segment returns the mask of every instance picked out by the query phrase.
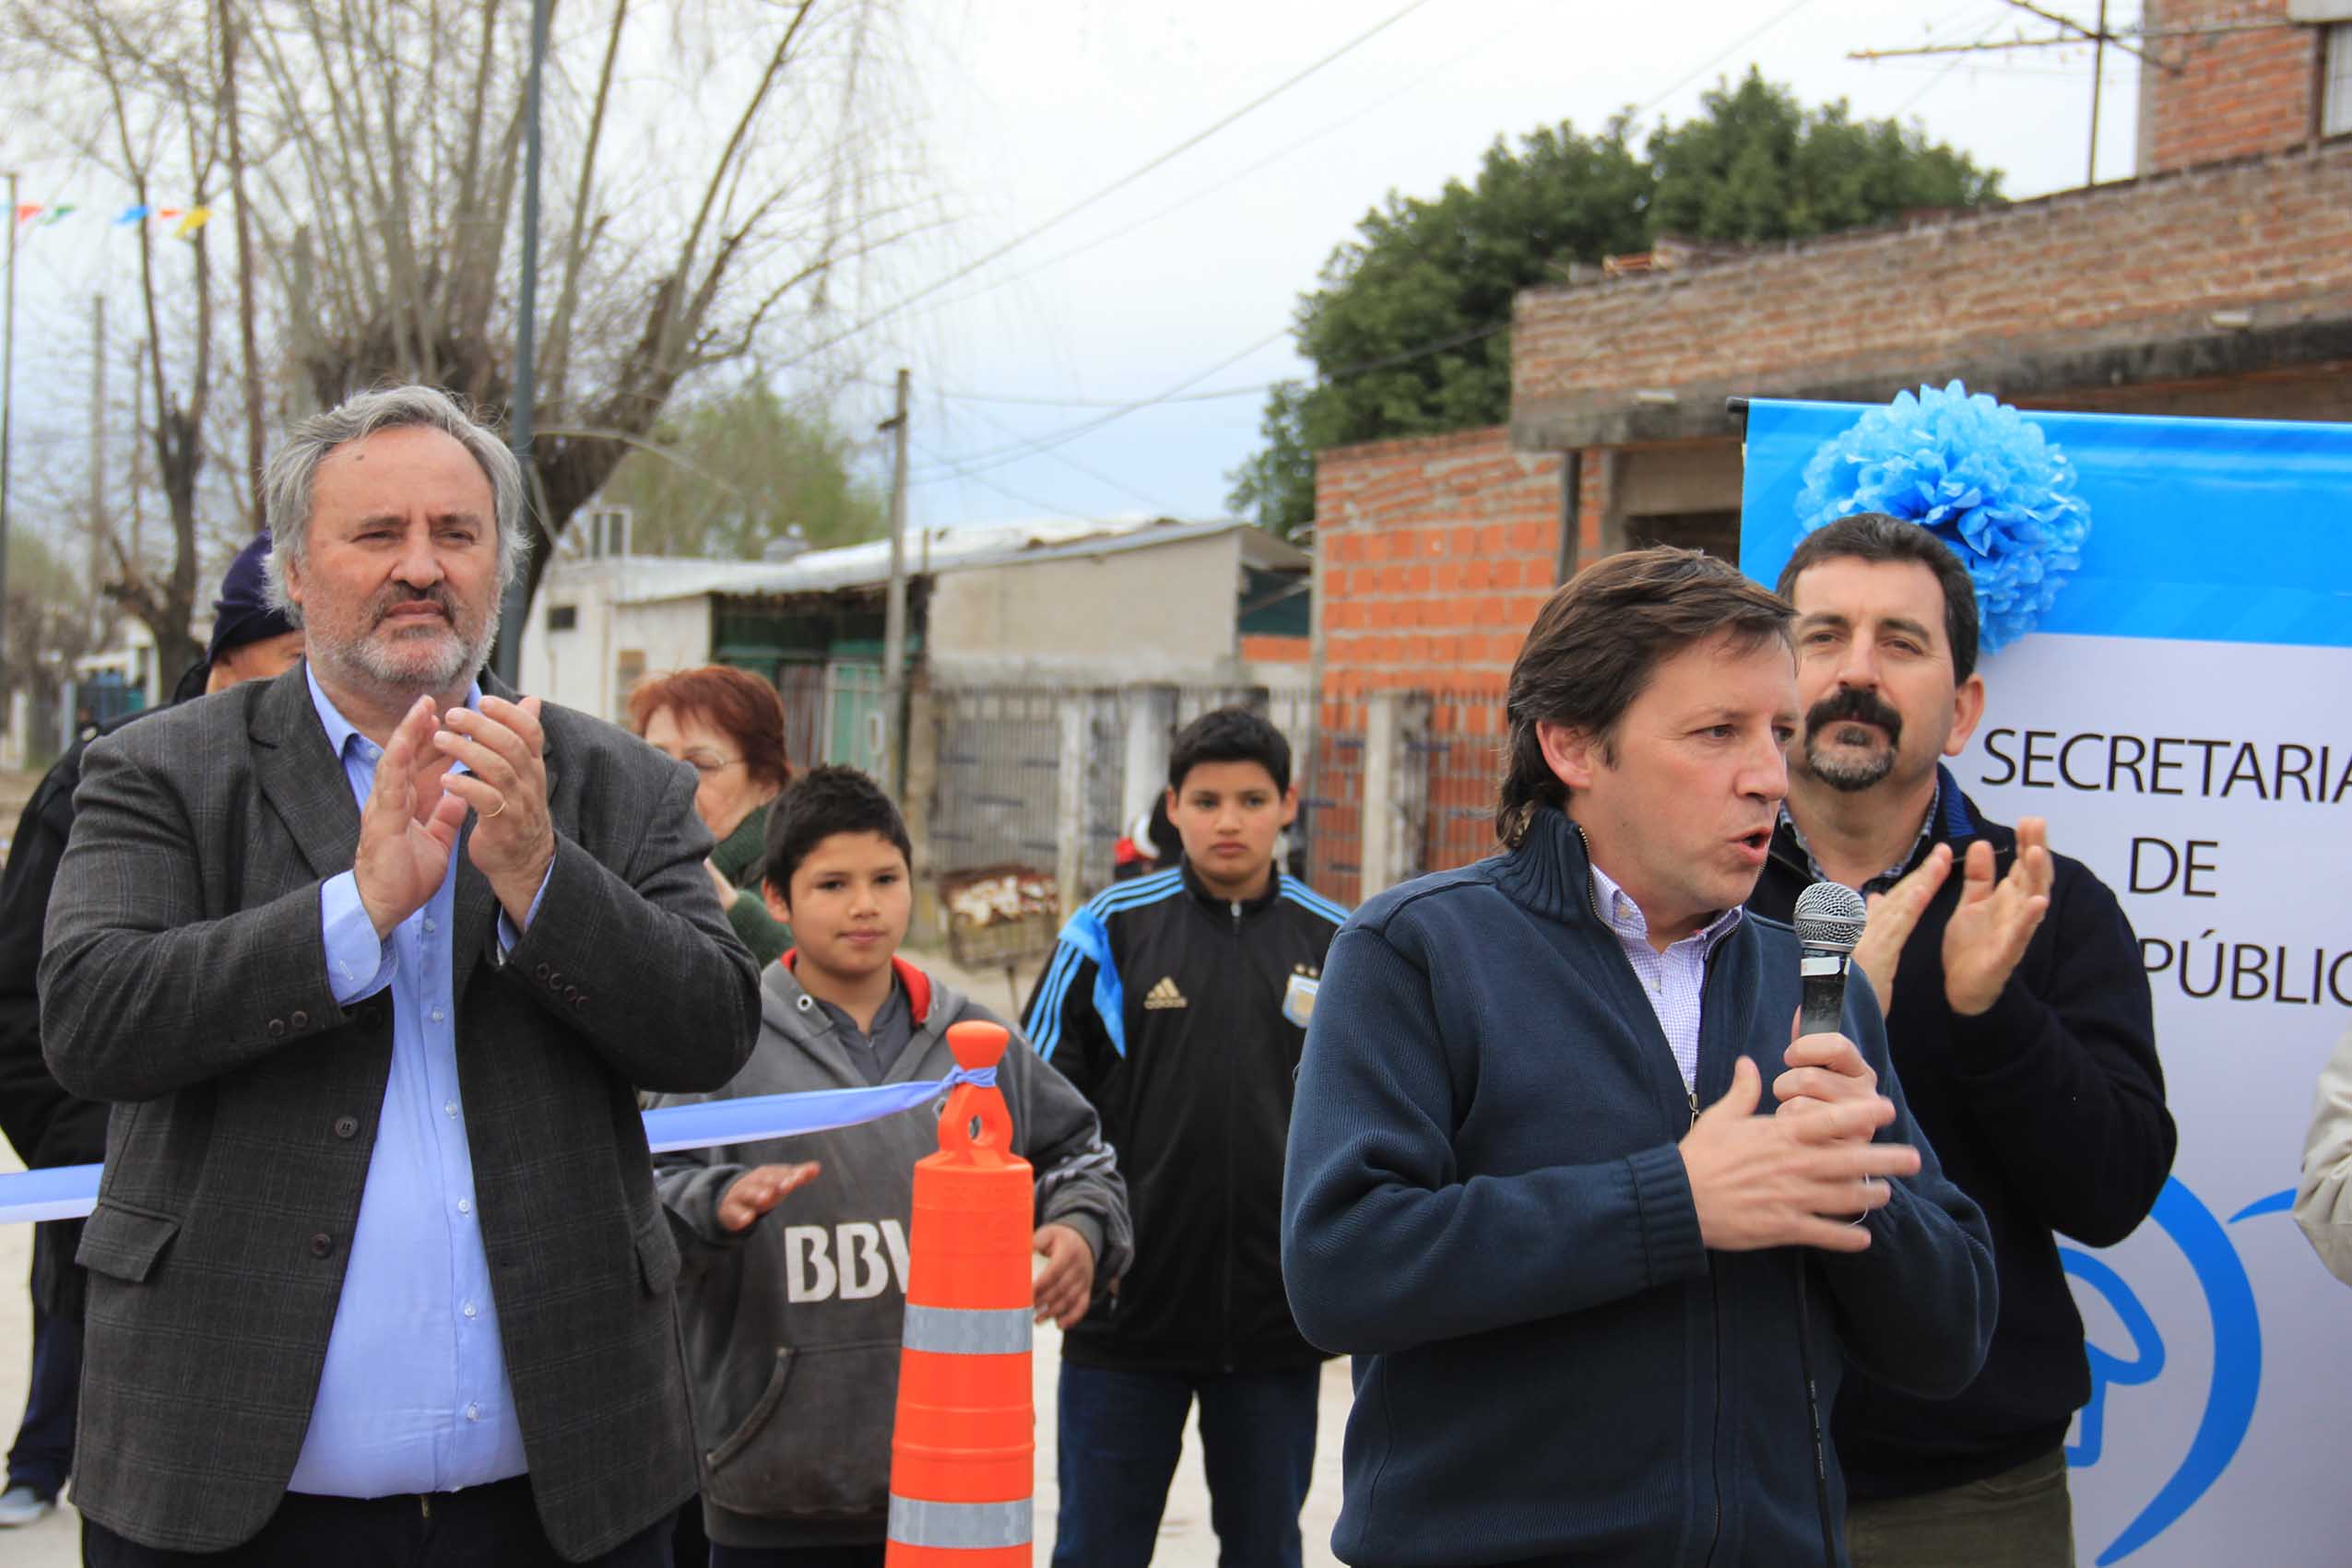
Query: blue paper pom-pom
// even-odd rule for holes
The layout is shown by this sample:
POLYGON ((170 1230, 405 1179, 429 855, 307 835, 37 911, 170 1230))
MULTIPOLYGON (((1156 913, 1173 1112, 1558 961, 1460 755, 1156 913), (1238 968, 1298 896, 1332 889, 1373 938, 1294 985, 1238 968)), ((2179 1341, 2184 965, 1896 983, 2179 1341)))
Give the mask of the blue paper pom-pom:
POLYGON ((1923 386, 1862 416, 1851 428, 1820 446, 1807 464, 1795 510, 1804 534, 1846 515, 1877 512, 1917 522, 1952 548, 1975 583, 1980 623, 1980 649, 1987 655, 2030 631, 2078 564, 2091 519, 2071 464, 2039 427, 1988 395, 1970 395, 1957 380, 1941 391, 1923 386))

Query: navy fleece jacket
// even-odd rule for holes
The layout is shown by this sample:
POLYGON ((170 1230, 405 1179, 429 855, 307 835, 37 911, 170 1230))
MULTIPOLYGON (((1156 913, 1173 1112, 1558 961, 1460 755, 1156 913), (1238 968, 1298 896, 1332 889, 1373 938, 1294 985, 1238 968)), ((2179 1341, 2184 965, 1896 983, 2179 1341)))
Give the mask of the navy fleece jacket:
MULTIPOLYGON (((1866 1220, 1873 1244, 1861 1254, 1705 1249, 1677 1143, 1692 1121, 1690 1097, 1632 967, 1594 910, 1583 834, 1557 810, 1543 808, 1517 850, 1394 889, 1360 908, 1333 942, 1307 1039, 1287 1150, 1282 1267, 1296 1320, 1310 1341, 1356 1358, 1336 1554, 1360 1568, 1554 1562, 1822 1564, 1824 1507, 1835 1531, 1845 1500, 1835 1460, 1817 1481, 1800 1318, 1825 1421, 1844 1358, 1922 1396, 1948 1396, 1967 1385, 1983 1360, 1998 1308, 1992 1252, 1979 1208, 1945 1178, 1906 1109, 1867 984, 1850 987, 1847 1026, 1899 1112, 1880 1138, 1919 1146, 1923 1167, 1866 1220)), ((1780 1069, 1799 995, 1796 947, 1788 927, 1752 915, 1717 945, 1705 983, 1696 1098, 1707 1105, 1728 1091, 1736 1055, 1755 1058, 1767 1084, 1780 1069)))

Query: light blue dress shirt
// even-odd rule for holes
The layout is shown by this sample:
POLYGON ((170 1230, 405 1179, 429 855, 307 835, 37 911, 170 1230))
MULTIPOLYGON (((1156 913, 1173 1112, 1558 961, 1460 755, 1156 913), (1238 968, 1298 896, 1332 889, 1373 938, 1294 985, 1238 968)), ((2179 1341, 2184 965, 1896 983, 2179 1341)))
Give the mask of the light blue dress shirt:
POLYGON ((1743 906, 1731 904, 1703 929, 1671 945, 1661 953, 1649 943, 1646 916, 1635 901, 1595 864, 1590 870, 1599 909, 1606 912, 1610 926, 1641 984, 1689 1091, 1695 1095, 1707 964, 1714 948, 1743 920, 1743 906))
MULTIPOLYGON (((331 989, 345 1007, 389 988, 394 1033, 390 1071, 338 1304, 306 1438, 288 1486, 290 1491, 358 1498, 458 1490, 526 1473, 525 1449, 507 1374, 476 1196, 455 1050, 453 910, 459 855, 454 853, 440 889, 385 939, 379 939, 348 870, 321 885, 320 910, 331 989)), ((363 808, 383 750, 349 724, 311 675, 310 690, 318 715, 363 808)), ((518 937, 502 912, 498 940, 509 948, 518 937)), ((467 705, 479 708, 478 687, 467 705)))

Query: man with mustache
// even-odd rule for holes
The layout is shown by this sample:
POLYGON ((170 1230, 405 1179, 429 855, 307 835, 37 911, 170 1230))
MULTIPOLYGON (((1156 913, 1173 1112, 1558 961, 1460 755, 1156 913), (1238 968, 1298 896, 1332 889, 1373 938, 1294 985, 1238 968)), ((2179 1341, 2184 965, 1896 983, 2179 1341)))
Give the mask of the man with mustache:
POLYGON ((2082 1324, 2060 1266, 2057 1234, 2097 1247, 2121 1241, 2147 1215, 2168 1175, 2177 1142, 2153 1038, 2151 1001, 2135 937, 2111 891, 2080 863, 2050 851, 2043 820, 2025 818, 2014 830, 1985 819, 1939 759, 1960 754, 1984 712, 1985 684, 1976 670, 1979 611, 1968 572, 1926 528, 1884 514, 1843 518, 1805 536, 1780 574, 1778 592, 1794 606, 1801 729, 1790 749, 1789 795, 1751 910, 1784 920, 1809 882, 1828 878, 1863 892, 1872 915, 1854 959, 1884 1007, 1894 1064, 1917 1117, 1952 1179, 1984 1208, 2001 1284, 1999 1319, 1983 1371, 1956 1398, 1923 1399, 1850 1367, 1833 1425, 1850 1491, 1846 1539, 1854 1568, 2055 1568, 2074 1563, 2063 1438, 2090 1389, 2082 1324))
POLYGON ((103 1184, 77 1256, 89 1271, 77 1502, 89 1564, 603 1564, 667 1568, 671 1515, 696 1485, 671 1299, 680 1257, 655 1194, 635 1090, 715 1090, 742 1066, 758 1025, 755 968, 711 899, 691 772, 602 722, 510 693, 479 673, 525 545, 521 468, 498 438, 433 388, 367 392, 295 428, 266 474, 272 594, 308 631, 308 660, 284 676, 160 715, 91 746, 52 902, 41 974, 42 1044, 57 1080, 79 1096, 113 1102, 103 1184))

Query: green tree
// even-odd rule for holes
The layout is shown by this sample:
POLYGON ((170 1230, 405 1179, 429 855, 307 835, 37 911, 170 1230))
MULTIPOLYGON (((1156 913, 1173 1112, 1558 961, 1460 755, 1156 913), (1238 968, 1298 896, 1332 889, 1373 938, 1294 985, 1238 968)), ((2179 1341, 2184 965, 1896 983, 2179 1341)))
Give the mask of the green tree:
POLYGON ((1703 116, 1653 133, 1647 147, 1654 187, 1648 216, 1649 234, 1755 242, 1793 239, 1888 221, 1909 210, 1978 206, 1997 196, 1999 175, 1978 168, 1968 157, 1894 121, 1854 122, 1843 101, 1806 111, 1791 93, 1752 71, 1733 88, 1720 84, 1703 96, 1703 116))
POLYGON ((886 501, 876 486, 857 475, 856 445, 820 415, 798 413, 769 384, 755 375, 727 391, 674 407, 643 445, 622 461, 600 493, 606 501, 632 509, 632 549, 644 554, 758 560, 768 542, 795 534, 815 548, 879 537, 887 528, 886 501))
POLYGON ((1312 518, 1315 452, 1348 442, 1455 430, 1499 420, 1507 407, 1510 377, 1507 324, 1512 295, 1560 259, 1639 248, 1650 180, 1619 117, 1595 136, 1565 123, 1527 135, 1516 151, 1501 137, 1485 153, 1474 185, 1450 180, 1434 201, 1390 193, 1326 263, 1318 290, 1302 298, 1294 314, 1299 348, 1325 378, 1313 386, 1287 383, 1271 392, 1260 429, 1269 444, 1234 474, 1233 507, 1282 535, 1312 518), (1415 352, 1437 341, 1448 346, 1432 353, 1415 352))
POLYGON ((1270 392, 1260 427, 1267 445, 1233 472, 1230 505, 1282 536, 1312 520, 1315 454, 1337 445, 1497 424, 1508 419, 1510 301, 1520 289, 1564 277, 1566 264, 1645 249, 1661 236, 1748 242, 1793 238, 1890 219, 1911 208, 1979 205, 1998 198, 1999 175, 1892 121, 1855 122, 1842 101, 1812 111, 1752 70, 1736 87, 1722 82, 1704 95, 1700 117, 1655 131, 1637 152, 1624 114, 1592 136, 1564 123, 1488 148, 1474 183, 1449 181, 1435 199, 1391 194, 1333 253, 1294 313, 1299 351, 1317 367, 1317 381, 1285 383, 1270 392))

